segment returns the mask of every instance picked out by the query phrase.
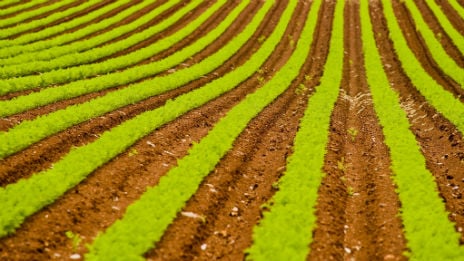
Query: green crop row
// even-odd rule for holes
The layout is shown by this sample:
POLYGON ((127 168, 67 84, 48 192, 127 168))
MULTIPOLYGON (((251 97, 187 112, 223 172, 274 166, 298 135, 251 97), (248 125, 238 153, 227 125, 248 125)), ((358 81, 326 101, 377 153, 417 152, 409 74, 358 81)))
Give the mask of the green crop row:
POLYGON ((447 2, 449 2, 449 3, 460 16, 460 17, 464 19, 464 7, 457 2, 457 0, 451 0, 447 2))
POLYGON ((330 116, 338 94, 342 78, 344 50, 343 33, 343 20, 344 1, 337 1, 335 9, 329 52, 320 85, 309 99, 308 106, 300 122, 294 143, 293 153, 288 160, 285 173, 278 183, 279 189, 271 200, 270 211, 263 213, 263 217, 253 231, 253 243, 247 251, 247 260, 306 260, 310 250, 309 246, 312 240, 312 232, 315 226, 316 217, 314 212, 320 184, 324 175, 323 168, 329 133, 330 116))
POLYGON ((401 61, 403 68, 405 72, 411 80, 413 84, 429 103, 454 124, 461 133, 464 131, 464 106, 460 100, 447 91, 432 78, 424 69, 411 50, 408 46, 406 41, 401 31, 400 26, 395 18, 392 7, 392 3, 389 1, 382 0, 385 17, 387 20, 390 36, 399 60, 401 61))
MULTIPOLYGON (((425 160, 416 141, 414 134, 410 130, 410 125, 405 112, 401 109, 399 95, 391 89, 390 84, 383 69, 381 59, 376 46, 371 21, 369 17, 368 1, 360 1, 361 7, 362 38, 364 46, 365 64, 368 83, 371 89, 372 96, 375 110, 383 129, 386 144, 389 148, 391 161, 392 178, 397 186, 397 190, 401 204, 400 215, 403 221, 407 243, 410 253, 404 253, 412 260, 461 260, 464 255, 464 248, 459 245, 460 234, 455 231, 452 223, 448 218, 443 201, 438 192, 436 183, 432 175, 426 168, 425 160)), ((388 0, 383 3, 389 5, 388 0)))
MULTIPOLYGON (((288 88, 298 74, 308 55, 317 18, 319 0, 312 10, 301 37, 292 56, 287 62, 275 75, 272 79, 254 93, 247 95, 245 99, 227 113, 202 140, 190 149, 188 155, 178 161, 178 165, 161 178, 158 185, 148 189, 139 200, 128 207, 123 218, 117 221, 102 234, 98 236, 90 247, 89 254, 85 256, 87 260, 100 260, 104 257, 128 259, 135 259, 152 247, 161 238, 162 234, 191 196, 195 193, 203 179, 212 171, 223 156, 229 151, 237 137, 246 127, 251 120, 288 88), (118 251, 114 251, 113 245, 118 245, 118 251)), ((283 15, 280 22, 288 21, 297 1, 290 1, 288 8, 283 15)), ((284 28, 288 23, 279 23, 276 28, 284 28)), ((197 99, 203 99, 201 95, 197 99)), ((239 74, 232 79, 238 76, 243 77, 239 74)))
MULTIPOLYGON (((0 67, 0 76, 4 78, 19 76, 40 72, 44 72, 67 67, 81 65, 86 63, 90 63, 97 60, 128 48, 167 28, 172 25, 199 5, 202 1, 198 0, 194 0, 168 18, 157 24, 148 28, 141 32, 132 35, 120 41, 96 48, 93 48, 84 52, 72 53, 57 57, 47 61, 33 61, 23 64, 0 67)), ((61 75, 61 78, 67 81, 73 80, 68 76, 69 71, 56 70, 51 73, 61 75)), ((145 58, 150 47, 145 47, 136 53, 140 55, 145 50, 145 58)), ((133 62, 132 57, 124 57, 123 59, 127 62, 133 62)), ((80 77, 84 77, 77 66, 77 73, 80 77)), ((101 63, 92 65, 99 68, 101 67, 101 63)), ((54 56, 54 53, 47 52, 45 55, 49 55, 54 56)), ((106 63, 110 64, 116 61, 112 59, 106 63)), ((25 81, 29 81, 29 78, 25 77, 25 81)), ((41 78, 47 77, 42 74, 41 78)), ((187 26, 187 28, 191 28, 193 26, 187 26)), ((118 29, 115 33, 119 33, 118 29)), ((155 44, 150 45, 154 46, 155 44)))
MULTIPOLYGON (((68 190, 83 180, 93 171, 127 149, 131 145, 157 128, 190 110, 201 105, 231 89, 247 78, 262 65, 272 52, 283 34, 283 28, 267 40, 253 57, 246 64, 239 67, 224 77, 212 82, 201 88, 188 93, 169 101, 163 106, 157 109, 143 113, 104 133, 95 142, 73 149, 50 169, 36 174, 28 179, 24 179, 0 189, 0 202, 2 202, 2 212, 0 212, 0 237, 13 232, 24 220, 28 216, 51 203, 68 190)), ((225 57, 226 61, 231 55, 227 55, 229 48, 233 54, 251 37, 265 17, 272 5, 273 1, 267 1, 256 14, 240 35, 236 36, 234 41, 229 42, 220 50, 224 50, 216 59, 225 57)), ((283 15, 282 19, 284 24, 289 21, 283 15)), ((222 65, 223 60, 218 61, 222 65)), ((87 108, 91 111, 92 107, 87 108)))
MULTIPOLYGON (((416 25, 416 30, 422 35, 427 47, 436 63, 442 68, 443 72, 449 76, 453 79, 464 89, 464 68, 460 67, 456 62, 445 50, 443 46, 435 36, 434 32, 430 28, 425 21, 420 11, 415 4, 411 1, 404 1, 409 10, 416 25)), ((464 41, 464 39, 460 40, 464 41)))
POLYGON ((434 0, 425 0, 432 11, 436 17, 442 27, 462 54, 464 54, 464 41, 463 36, 451 23, 446 16, 443 11, 434 0))
MULTIPOLYGON (((5 6, 17 3, 21 1, 22 0, 5 0, 0 3, 0 7, 3 8, 5 6)), ((2 11, 6 10, 5 8, 4 10, 0 10, 2 11)))
MULTIPOLYGON (((75 97, 81 95, 106 89, 113 87, 131 83, 137 80, 151 76, 168 69, 186 60, 216 40, 230 26, 245 7, 247 2, 243 2, 232 11, 217 27, 213 29, 204 36, 186 47, 169 56, 154 62, 127 69, 122 71, 104 75, 94 78, 77 81, 56 87, 47 88, 37 92, 15 98, 10 100, 0 101, 0 117, 4 117, 58 101, 75 97)), ((191 30, 185 28, 166 38, 157 43, 156 47, 161 49, 169 47, 173 43, 189 35, 191 30)), ((194 27, 208 18, 216 10, 211 8, 195 21, 189 23, 194 27)))
POLYGON ((39 14, 46 11, 43 9, 48 9, 52 10, 59 7, 69 4, 76 0, 62 0, 64 1, 59 1, 49 6, 32 11, 25 12, 21 15, 15 16, 11 18, 3 20, 0 20, 0 26, 3 26, 11 24, 17 24, 11 27, 0 30, 0 39, 4 39, 16 34, 39 27, 69 16, 77 12, 81 11, 94 5, 98 3, 98 0, 90 0, 82 4, 67 9, 63 11, 57 12, 43 18, 30 21, 26 23, 19 23, 17 22, 24 20, 20 17, 25 16, 30 17, 30 15, 36 11, 41 11, 39 14), (7 23, 7 21, 10 22, 12 23, 7 23))
MULTIPOLYGON (((12 14, 39 4, 46 2, 48 2, 48 0, 39 0, 37 1, 32 1, 18 5, 16 5, 6 9, 0 10, 0 16, 2 16, 12 14)), ((18 2, 16 1, 7 1, 10 2, 18 2)), ((37 13, 40 14, 40 13, 41 12, 37 13)), ((36 13, 35 15, 37 15, 36 13)), ((3 4, 3 1, 2 2, 3 4)))
MULTIPOLYGON (((14 39, 10 40, 4 40, 0 41, 0 47, 3 41, 7 47, 0 49, 0 57, 10 57, 26 51, 30 52, 50 47, 64 43, 57 41, 57 37, 37 43, 36 41, 49 37, 66 30, 75 27, 99 17, 111 10, 130 2, 130 0, 125 0, 121 1, 117 1, 91 12, 86 15, 78 17, 67 22, 61 23, 57 25, 46 28, 37 32, 25 34, 14 39), (26 45, 18 45, 21 44, 29 43, 34 41, 34 43, 26 45), (44 45, 46 43, 49 45, 44 45)), ((0 59, 0 64, 3 66, 13 64, 22 63, 21 57, 16 57, 13 59, 0 59)), ((133 7, 125 10, 126 15, 120 17, 124 17, 132 13, 126 12, 126 11, 130 10, 135 13, 139 5, 138 4, 133 7)), ((27 54, 28 59, 25 61, 29 61, 35 59, 35 54, 27 54)), ((73 33, 67 35, 72 35, 79 36, 73 39, 78 39, 85 35, 74 33, 73 33)), ((92 25, 87 27, 94 29, 99 27, 92 25)), ((78 30, 82 32, 87 30, 78 30)))

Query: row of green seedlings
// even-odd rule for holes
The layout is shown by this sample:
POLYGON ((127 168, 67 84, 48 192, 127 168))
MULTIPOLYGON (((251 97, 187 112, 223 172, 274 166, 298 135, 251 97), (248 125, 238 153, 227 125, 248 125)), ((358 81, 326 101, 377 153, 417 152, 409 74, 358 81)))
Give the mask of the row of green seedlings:
POLYGON ((58 1, 53 4, 45 6, 44 8, 38 9, 34 11, 29 11, 17 16, 14 16, 0 21, 0 27, 4 27, 10 25, 15 25, 11 27, 0 29, 0 39, 4 39, 16 34, 39 27, 59 20, 70 16, 76 13, 86 9, 94 5, 98 4, 99 0, 90 0, 84 3, 67 9, 63 11, 56 12, 50 15, 43 18, 32 20, 26 23, 20 23, 25 19, 30 18, 36 15, 65 6, 75 2, 74 0, 66 0, 62 1, 58 1))
MULTIPOLYGON (((228 27, 232 24, 247 5, 248 0, 240 3, 226 18, 222 20, 218 26, 190 45, 163 59, 150 63, 134 67, 115 73, 103 75, 99 77, 81 80, 65 84, 60 86, 47 88, 24 96, 19 96, 13 99, 4 101, 0 101, 0 116, 3 117, 26 111, 26 110, 53 103, 62 100, 71 98, 121 85, 128 84, 141 79, 149 77, 168 69, 184 61, 215 41, 219 37, 223 34, 228 27)), ((223 0, 218 2, 216 8, 212 8, 204 13, 189 25, 193 26, 178 31, 174 34, 158 42, 153 46, 160 50, 167 48, 176 42, 189 35, 196 28, 216 11, 220 4, 226 2, 223 0)), ((103 62, 102 65, 115 65, 110 62, 103 62)), ((122 59, 118 58, 117 60, 130 61, 129 59, 122 59)))
POLYGON ((449 3, 453 8, 459 15, 460 17, 464 19, 464 6, 460 5, 457 1, 458 0, 451 0, 447 2, 449 2, 449 3))
POLYGON ((426 101, 430 104, 446 118, 455 125, 460 132, 464 132, 464 106, 459 98, 447 91, 429 75, 421 65, 412 51, 408 46, 406 40, 403 35, 398 22, 394 14, 392 3, 386 0, 382 0, 385 18, 386 18, 390 36, 399 60, 400 60, 404 71, 418 91, 425 97, 426 101))
MULTIPOLYGON (((434 61, 438 64, 445 74, 449 76, 463 88, 464 88, 464 68, 460 67, 457 63, 445 50, 439 39, 428 25, 424 19, 421 12, 417 7, 416 4, 410 1, 404 1, 404 3, 408 8, 416 25, 416 29, 418 33, 420 33, 422 37, 425 41, 427 48, 430 52, 434 61)), ((460 40, 464 42, 462 35, 460 40)))
POLYGON ((312 240, 312 233, 317 219, 314 213, 319 186, 324 175, 322 170, 324 163, 324 157, 328 140, 330 116, 339 92, 342 76, 344 51, 343 32, 343 20, 344 1, 337 1, 334 14, 329 51, 320 85, 309 99, 308 106, 300 123, 294 142, 293 154, 288 159, 285 173, 277 184, 279 189, 270 201, 265 204, 270 211, 263 213, 263 217, 253 231, 253 243, 247 251, 247 260, 306 260, 310 251, 308 247, 312 240))
MULTIPOLYGON (((441 26, 452 40, 454 44, 455 44, 462 54, 464 54, 464 46, 463 35, 453 26, 448 18, 443 11, 434 0, 425 0, 427 4, 430 8, 439 22, 441 26)), ((454 3, 454 0, 449 1, 454 3)))
POLYGON ((19 64, 25 63, 31 61, 48 60, 62 56, 71 53, 83 52, 101 45, 129 32, 133 31, 154 19, 162 13, 177 4, 180 1, 170 1, 153 9, 128 23, 88 39, 80 40, 81 38, 98 31, 109 27, 115 23, 120 21, 150 5, 150 2, 142 2, 115 15, 97 23, 94 23, 74 32, 66 34, 62 34, 51 39, 30 43, 28 42, 34 41, 38 38, 42 39, 48 35, 50 30, 55 31, 66 25, 59 24, 55 27, 48 28, 35 33, 26 34, 14 39, 0 41, 0 47, 4 47, 0 51, 0 64, 6 65, 19 64))
MULTIPOLYGON (((90 247, 89 252, 86 256, 86 260, 98 260, 109 255, 112 259, 121 256, 125 259, 134 259, 141 256, 159 240, 168 226, 182 209, 187 201, 197 190, 203 179, 212 172, 220 160, 232 147, 235 140, 243 131, 252 119, 287 89, 299 73, 309 53, 316 24, 321 1, 314 1, 300 38, 292 55, 285 65, 267 82, 255 92, 250 94, 227 113, 201 141, 193 146, 185 157, 178 161, 178 165, 161 178, 157 185, 147 190, 138 201, 129 206, 123 218, 117 221, 102 234, 98 236, 90 247), (114 243, 121 246, 116 252, 111 250, 114 243), (148 227, 154 228, 147 232, 143 232, 148 227)), ((273 41, 277 36, 282 40, 284 30, 298 2, 291 0, 277 26, 278 35, 274 32, 267 41, 273 41)), ((255 70, 259 67, 249 62, 240 69, 251 64, 255 70)), ((236 72, 225 76, 234 79, 236 72)), ((261 65, 264 60, 260 59, 261 65)), ((238 75, 242 76, 242 71, 238 75)))
MULTIPOLYGON (((399 94, 393 91, 382 66, 381 58, 376 45, 367 1, 361 1, 362 40, 365 58, 364 59, 368 83, 371 89, 372 96, 375 110, 383 129, 386 144, 389 148, 391 160, 392 178, 396 185, 401 205, 399 213, 402 219, 409 252, 403 253, 412 260, 461 260, 464 255, 464 249, 459 243, 460 234, 455 231, 453 224, 448 218, 444 203, 437 190, 437 185, 430 171, 426 169, 425 159, 410 128, 406 113, 400 106, 399 94)), ((390 3, 385 0, 384 4, 388 15, 390 3)), ((406 60, 402 60, 403 64, 411 62, 411 57, 406 60)), ((395 47, 403 48, 407 45, 395 45, 395 47)), ((396 40, 395 34, 392 33, 391 38, 396 40)))
MULTIPOLYGON (((23 52, 29 52, 36 51, 55 46, 64 44, 64 43, 79 39, 94 32, 110 26, 113 22, 107 22, 111 20, 119 21, 140 9, 141 4, 136 4, 116 15, 114 17, 119 17, 119 20, 113 19, 113 17, 107 18, 99 22, 83 28, 72 33, 68 33, 57 36, 60 33, 79 26, 100 17, 114 9, 121 7, 132 1, 128 0, 120 1, 114 2, 92 11, 87 14, 56 25, 45 28, 37 32, 27 33, 13 39, 4 40, 0 40, 0 47, 4 47, 0 51, 0 56, 1 58, 14 56, 23 52), (98 27, 98 25, 106 24, 104 27, 98 27), (53 36, 53 38, 45 40, 41 40, 53 36)), ((6 59, 1 59, 0 64, 5 65, 9 64, 6 59)))
MULTIPOLYGON (((47 0, 38 0, 36 1, 29 1, 24 3, 24 2, 19 5, 11 6, 11 7, 0 10, 0 16, 10 15, 11 14, 16 13, 36 5, 47 2, 47 0)), ((5 0, 0 3, 1 6, 12 4, 16 2, 20 2, 17 0, 5 0)))
POLYGON ((5 0, 0 3, 0 7, 4 9, 0 11, 3 11, 8 9, 3 7, 8 6, 21 2, 20 1, 22 0, 5 0))
MULTIPOLYGON (((56 69, 51 74, 67 74, 66 69, 56 70, 57 69, 80 65, 90 63, 118 52, 124 50, 145 40, 149 37, 166 29, 171 26, 199 5, 202 1, 198 0, 194 0, 184 7, 180 9, 171 16, 156 25, 150 27, 141 32, 136 33, 122 40, 99 47, 90 49, 84 52, 74 52, 68 53, 67 46, 60 48, 67 54, 45 61, 31 61, 26 63, 7 66, 0 68, 0 77, 5 78, 19 76, 23 76, 39 72, 45 72, 56 69)), ((134 63, 131 58, 135 58, 137 62, 150 56, 149 48, 157 45, 153 44, 148 47, 138 50, 138 52, 131 53, 133 57, 118 57, 121 59, 134 63)), ((55 54, 45 51, 45 56, 55 56, 55 54)), ((82 71, 80 67, 68 69, 74 71, 82 71)), ((99 63, 91 65, 95 67, 102 67, 99 63)), ((120 31, 115 29, 114 33, 120 35, 120 31)), ((115 63, 114 59, 112 59, 106 63, 115 63)), ((23 80, 28 81, 26 76, 23 80)), ((105 70, 100 73, 105 73, 105 70)))
MULTIPOLYGON (((124 69, 139 62, 147 59, 170 47, 174 44, 182 40, 199 27, 201 23, 210 17, 224 2, 223 0, 213 5, 213 9, 209 9, 188 25, 175 33, 148 46, 127 54, 106 60, 102 62, 86 64, 69 68, 55 70, 37 75, 32 75, 7 79, 0 81, 0 95, 9 93, 37 88, 42 88, 47 86, 70 82, 94 76, 100 76, 119 69, 124 69)), ((111 54, 112 52, 113 43, 105 46, 84 52, 82 60, 98 59, 111 54), (98 56, 93 56, 97 53, 98 56)), ((54 60, 60 60, 71 59, 78 54, 74 53, 73 54, 62 56, 54 60)), ((154 26, 149 30, 153 30, 159 31, 167 25, 163 23, 162 27, 154 26)), ((21 67, 9 66, 13 70, 20 70, 26 66, 21 67)), ((113 44, 117 44, 121 49, 124 43, 118 42, 113 44)), ((169 19, 170 21, 164 20, 170 24, 175 22, 169 19)), ((46 64, 46 61, 38 61, 42 64, 46 64)), ((131 43, 136 44, 135 40, 131 43)))
MULTIPOLYGON (((0 133, 0 136, 6 141, 0 145, 0 157, 5 157, 19 151, 24 148, 48 136, 63 130, 69 127, 92 118, 114 110, 115 109, 138 102, 152 96, 177 88, 206 74, 217 68, 235 53, 250 38, 253 31, 249 30, 237 36, 218 52, 210 56, 201 62, 191 67, 183 69, 169 75, 157 77, 143 82, 131 85, 121 90, 113 92, 85 103, 67 107, 65 110, 61 110, 51 113, 30 121, 24 121, 7 132, 0 133)), ((235 8, 217 28, 206 35, 191 46, 184 49, 187 51, 198 51, 207 44, 212 42, 223 33, 226 28, 232 23, 244 8, 248 5, 249 1, 244 1, 235 8)), ((73 91, 72 87, 73 85, 78 92, 80 87, 89 88, 93 85, 96 89, 100 84, 108 88, 108 83, 113 84, 112 82, 104 83, 98 80, 94 85, 86 84, 71 84, 64 89, 55 89, 60 94, 73 91)), ((178 54, 170 58, 166 58, 171 64, 182 61, 185 57, 182 49, 178 54)), ((17 104, 17 109, 24 105, 24 99, 19 98, 11 101, 2 101, 2 109, 7 111, 9 102, 20 100, 17 104)), ((44 91, 49 97, 58 95, 56 93, 48 92, 47 90, 44 91)), ((110 78, 117 80, 118 76, 110 78)), ((257 22, 252 25, 257 27, 257 22)), ((40 102, 39 98, 36 102, 40 102)), ((43 96, 44 99, 48 96, 43 96)))
MULTIPOLYGON (((288 22, 291 14, 287 11, 281 18, 282 22, 274 32, 255 54, 243 65, 221 78, 209 83, 201 88, 180 96, 175 99, 167 101, 165 105, 154 110, 145 112, 104 133, 95 142, 73 149, 50 169, 38 173, 27 179, 22 179, 17 182, 0 189, 0 198, 3 210, 0 214, 0 236, 4 236, 15 231, 25 219, 45 206, 50 204, 84 179, 97 168, 123 152, 141 138, 147 135, 157 128, 194 108, 198 107, 230 90, 246 79, 263 64, 273 51, 284 31, 285 26, 288 22)), ((255 32, 272 6, 273 1, 267 1, 256 14, 241 33, 223 47, 209 63, 216 61, 218 64, 202 64, 196 67, 217 67, 232 56, 255 32)), ((95 109, 92 105, 76 114, 84 114, 91 113, 95 109)), ((10 141, 17 140, 10 137, 2 137, 2 140, 10 141)), ((204 74, 194 74, 198 77, 204 74)))

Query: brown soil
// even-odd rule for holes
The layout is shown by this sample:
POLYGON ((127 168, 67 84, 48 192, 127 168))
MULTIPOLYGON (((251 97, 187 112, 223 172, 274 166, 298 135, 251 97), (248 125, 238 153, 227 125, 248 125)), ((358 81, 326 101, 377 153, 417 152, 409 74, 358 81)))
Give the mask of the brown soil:
MULTIPOLYGON (((384 67, 392 87, 399 93, 402 106, 407 113, 411 125, 411 129, 415 135, 417 140, 426 159, 427 167, 432 173, 437 181, 438 189, 446 204, 446 208, 450 212, 449 219, 456 222, 456 229, 462 233, 464 226, 464 201, 462 197, 464 190, 461 183, 464 182, 464 174, 462 170, 464 167, 464 145, 462 133, 457 130, 456 127, 440 114, 426 102, 424 97, 417 91, 403 71, 399 62, 393 51, 391 41, 385 37, 387 31, 386 22, 381 13, 381 7, 379 3, 375 2, 371 14, 378 23, 374 23, 375 31, 382 33, 376 35, 376 41, 383 59, 384 67)), ((464 235, 462 235, 460 240, 464 242, 464 235)))
POLYGON ((358 1, 348 1, 345 7, 345 51, 343 77, 341 85, 341 91, 332 114, 330 128, 330 133, 324 170, 326 174, 319 189, 319 194, 316 211, 317 215, 317 222, 310 254, 308 260, 403 260, 402 253, 406 248, 402 228, 401 221, 397 216, 399 209, 399 200, 394 191, 394 186, 391 179, 390 163, 388 149, 383 142, 383 135, 374 111, 365 75, 360 28, 359 5, 358 1))
POLYGON ((462 34, 464 35, 464 17, 461 17, 458 13, 451 5, 449 1, 443 0, 436 0, 437 4, 439 4, 446 15, 455 28, 462 34))
MULTIPOLYGON (((206 105, 185 115, 160 129, 154 134, 147 137, 133 147, 140 153, 133 156, 125 154, 117 158, 91 175, 87 180, 69 192, 54 204, 34 215, 12 236, 3 239, 0 243, 0 249, 9 249, 8 256, 17 259, 29 259, 33 257, 40 259, 54 258, 57 252, 61 257, 72 254, 72 250, 69 246, 69 240, 65 237, 64 232, 70 230, 78 233, 84 237, 83 244, 89 241, 101 230, 106 227, 122 214, 125 207, 143 193, 147 185, 155 185, 159 177, 165 173, 175 163, 176 159, 186 154, 191 143, 199 141, 219 118, 250 91, 243 87, 237 89, 206 105), (125 173, 133 173, 129 178, 125 173), (148 145, 147 140, 155 146, 148 145), (159 163, 163 162, 161 169, 159 163)), ((233 57, 219 73, 224 74, 231 65, 238 65, 247 59, 252 50, 259 46, 256 41, 251 41, 244 50, 247 55, 239 54, 233 57)), ((255 35, 254 40, 261 34, 269 32, 272 28, 262 27, 255 35)), ((267 19, 279 19, 276 12, 270 14, 267 19)), ((78 252, 86 251, 82 245, 78 252)), ((202 84, 212 79, 205 79, 202 84)), ((257 86, 256 82, 252 86, 257 86)))
MULTIPOLYGON (((125 107, 115 112, 109 113, 100 117, 78 125, 59 134, 46 139, 34 145, 27 149, 5 159, 0 167, 0 184, 5 185, 49 167, 51 163, 59 159, 63 154, 67 153, 72 146, 77 146, 85 144, 95 139, 97 135, 113 127, 118 125, 123 121, 131 118, 144 111, 153 109, 163 104, 167 100, 189 91, 200 86, 226 72, 232 67, 240 64, 246 60, 254 44, 250 42, 231 59, 219 68, 204 78, 199 79, 185 86, 158 96, 150 98, 140 103, 125 107)), ((33 119, 37 117, 71 105, 87 101, 91 98, 97 97, 105 94, 112 89, 75 98, 70 100, 57 103, 42 107, 6 118, 0 120, 1 129, 7 129, 25 120, 33 119)), ((228 37, 229 41, 234 35, 242 30, 251 17, 245 15, 235 30, 228 30, 222 37, 225 42, 228 37)), ((198 54, 192 57, 191 62, 196 63, 205 57, 212 54, 217 48, 219 44, 213 44, 198 54)), ((123 86, 118 88, 123 88, 128 86, 123 86)))
MULTIPOLYGON (((343 73, 340 93, 331 116, 329 140, 324 168, 326 175, 321 183, 316 209, 317 223, 307 260, 405 260, 402 254, 407 248, 399 213, 400 205, 391 176, 389 153, 374 108, 366 80, 360 33, 359 1, 346 1, 343 73)), ((308 100, 317 89, 327 55, 335 1, 323 1, 310 53, 298 77, 287 90, 250 122, 215 168, 204 180, 182 211, 195 213, 205 217, 205 222, 179 214, 156 245, 144 256, 149 260, 243 260, 245 248, 252 244, 252 230, 262 216, 261 205, 269 200, 275 192, 273 185, 285 171, 287 157, 292 153, 293 140, 308 100), (302 93, 295 91, 301 82, 309 88, 302 93)), ((145 192, 147 187, 154 186, 188 151, 192 144, 200 141, 229 110, 262 85, 259 76, 269 81, 293 53, 292 41, 299 39, 304 21, 311 7, 311 0, 300 1, 282 41, 260 70, 236 88, 164 125, 140 140, 128 150, 138 153, 123 153, 95 171, 85 180, 64 194, 54 203, 29 217, 14 234, 0 239, 0 260, 68 260, 73 253, 82 255, 87 251, 85 245, 92 242, 95 236, 123 216, 125 209, 145 192), (64 235, 69 230, 83 238, 76 250, 72 248, 72 240, 64 235)), ((456 230, 462 232, 464 225, 464 185, 464 147, 463 136, 456 127, 429 105, 407 78, 388 38, 388 30, 379 1, 370 1, 370 9, 377 43, 385 70, 393 88, 400 94, 401 105, 407 113, 411 127, 426 159, 427 167, 435 177, 438 189, 446 204, 450 220, 456 221, 456 230)), ((168 100, 202 86, 243 64, 261 45, 258 39, 271 33, 288 1, 277 2, 253 36, 232 58, 212 72, 174 90, 116 110, 65 130, 0 161, 0 186, 5 186, 49 168, 74 147, 93 142, 104 132, 141 113, 161 106, 168 100)), ((408 41, 427 70, 443 87, 457 96, 463 93, 438 68, 425 48, 420 35, 416 34, 407 9, 395 0, 394 5, 403 30, 409 33, 408 41)), ((199 62, 215 52, 242 30, 261 6, 263 1, 252 2, 226 32, 211 45, 181 64, 162 74, 167 74, 199 62)), ((128 86, 119 87, 59 102, 9 117, 0 119, 0 130, 7 130, 19 123, 128 86)), ((219 11, 189 37, 143 63, 161 59, 186 46, 214 28, 240 1, 233 1, 219 11)), ((207 1, 168 29, 127 51, 134 51, 181 28, 208 8, 215 1, 207 1)), ((152 25, 172 14, 174 8, 162 14, 152 25)), ((140 12, 124 20, 130 23, 140 12)))
MULTIPOLYGON (((188 202, 182 211, 197 213, 206 217, 206 223, 180 215, 175 220, 166 231, 165 235, 152 251, 145 255, 151 260, 243 260, 244 251, 251 243, 252 228, 260 218, 260 206, 272 197, 274 192, 272 185, 280 176, 285 169, 286 158, 291 152, 293 138, 297 130, 298 120, 303 114, 308 94, 302 95, 295 95, 296 86, 305 81, 304 75, 315 75, 311 82, 305 82, 309 88, 311 93, 317 83, 327 52, 328 33, 332 17, 328 16, 321 16, 316 34, 320 36, 325 35, 315 42, 310 56, 315 58, 307 61, 299 77, 286 92, 257 116, 237 139, 233 147, 221 161, 216 168, 202 183, 197 192, 188 202), (201 245, 206 246, 206 250, 201 250, 201 245), (238 211, 233 211, 234 207, 238 207, 238 211)), ((279 69, 291 54, 286 44, 278 46, 276 50, 263 67, 279 69)), ((310 4, 302 2, 300 6, 298 16, 293 18, 285 35, 299 36, 302 24, 297 21, 303 21, 310 4)), ((333 13, 333 4, 328 4, 319 12, 329 14, 333 13)), ((254 76, 251 81, 247 81, 244 85, 250 84, 255 85, 254 76)))
MULTIPOLYGON (((446 33, 433 13, 424 0, 416 0, 416 3, 425 20, 430 28, 431 28, 435 35, 440 35, 441 37, 439 38, 441 43, 444 47, 445 51, 454 59, 459 66, 464 67, 464 57, 446 33)), ((457 18, 455 17, 449 20, 457 20, 457 18)), ((445 5, 450 7, 449 3, 445 4, 445 5)), ((464 34, 464 30, 460 33, 464 34)), ((454 21, 458 24, 460 22, 454 21)))
MULTIPOLYGON (((54 4, 54 3, 60 1, 58 0, 50 0, 52 1, 47 1, 40 4, 29 7, 30 8, 23 9, 13 13, 1 16, 0 15, 0 19, 5 19, 16 16, 22 13, 28 12, 42 7, 54 4)), ((23 0, 19 3, 22 4, 24 4, 23 0)), ((5 28, 10 27, 8 26, 6 27, 2 27, 0 28, 5 28)), ((5 7, 2 9, 6 9, 8 7, 5 7)), ((15 4, 15 5, 19 5, 20 4, 15 4)))
POLYGON ((397 19, 400 24, 403 34, 407 40, 408 44, 428 74, 431 76, 441 85, 456 96, 464 96, 464 90, 453 80, 443 73, 443 72, 430 53, 422 37, 415 29, 416 27, 408 9, 406 8, 405 4, 398 1, 392 1, 394 11, 397 19))

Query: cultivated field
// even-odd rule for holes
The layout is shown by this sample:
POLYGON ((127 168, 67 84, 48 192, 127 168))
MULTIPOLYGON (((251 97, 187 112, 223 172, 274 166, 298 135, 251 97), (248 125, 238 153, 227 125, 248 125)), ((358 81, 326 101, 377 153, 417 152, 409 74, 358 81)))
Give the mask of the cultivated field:
POLYGON ((464 260, 464 0, 60 0, 1 0, 0 9, 0 260, 400 260, 464 260))

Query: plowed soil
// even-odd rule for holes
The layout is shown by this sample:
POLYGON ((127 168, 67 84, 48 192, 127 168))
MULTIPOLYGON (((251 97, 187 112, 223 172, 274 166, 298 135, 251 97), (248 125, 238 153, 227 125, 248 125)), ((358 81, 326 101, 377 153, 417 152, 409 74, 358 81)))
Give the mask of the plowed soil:
MULTIPOLYGON (((307 260, 407 260, 403 253, 408 250, 399 211, 401 207, 392 177, 389 149, 385 144, 382 128, 377 118, 366 77, 358 0, 346 1, 344 13, 344 48, 343 73, 339 96, 333 108, 323 170, 326 174, 321 183, 315 212, 318 219, 307 260)), ((244 252, 252 243, 252 230, 262 217, 263 206, 278 190, 273 186, 285 172, 287 159, 292 154, 293 142, 301 118, 313 93, 317 91, 328 53, 335 1, 322 1, 310 54, 299 74, 288 89, 255 117, 235 141, 233 146, 205 179, 153 248, 144 255, 147 260, 244 260, 244 252), (201 215, 205 220, 188 217, 187 211, 201 215), (299 85, 304 84, 307 88, 301 91, 299 85)), ((300 0, 283 38, 258 72, 232 90, 162 126, 137 142, 126 151, 99 168, 51 204, 31 216, 12 234, 0 239, 0 260, 57 260, 82 259, 93 239, 123 216, 126 208, 140 197, 148 187, 156 186, 160 178, 176 165, 194 143, 198 143, 228 111, 274 76, 291 56, 312 5, 311 0, 300 0), (66 233, 71 230, 82 238, 78 246, 73 246, 66 233)), ((381 1, 369 0, 377 46, 391 86, 397 92, 430 172, 434 175, 438 190, 446 205, 449 216, 464 243, 464 146, 463 135, 452 123, 433 108, 415 88, 405 73, 390 41, 381 1)), ((250 40, 226 62, 210 73, 176 89, 121 108, 77 125, 42 140, 17 153, 0 160, 0 184, 3 188, 51 167, 73 148, 93 142, 103 133, 142 113, 162 106, 169 100, 196 89, 242 65, 260 48, 263 36, 270 36, 289 1, 283 0, 276 2, 250 40)), ((409 46, 427 72, 445 89, 464 102, 464 88, 445 75, 431 55, 422 37, 416 30, 409 11, 401 1, 395 0, 393 6, 409 46)), ((161 74, 165 75, 195 64, 216 52, 245 28, 264 1, 252 1, 226 31, 212 44, 182 63, 161 74)), ((0 131, 7 131, 20 123, 129 87, 125 85, 54 103, 0 119, 0 131)), ((162 59, 189 45, 217 26, 241 1, 235 0, 228 2, 190 36, 157 55, 134 66, 162 59)), ((145 47, 180 30, 216 2, 211 0, 202 4, 170 27, 138 44, 99 61, 121 56, 145 47)), ((426 21, 435 33, 443 34, 442 45, 460 67, 464 67, 464 57, 446 34, 423 0, 417 0, 418 7, 427 17, 426 21)), ((437 1, 457 29, 463 34, 463 20, 446 1, 437 1)), ((119 41, 167 18, 189 1, 184 1, 137 30, 113 40, 119 41)), ((87 38, 128 23, 166 1, 157 1, 150 6, 114 25, 87 38)), ((73 18, 104 6, 113 1, 103 2, 77 14, 73 18)), ((32 91, 1 95, 0 100, 9 100, 32 91)), ((129 6, 125 5, 107 13, 92 22, 106 18, 129 6)), ((92 24, 87 23, 63 33, 68 33, 92 24)), ((45 28, 39 27, 24 34, 45 28)))

